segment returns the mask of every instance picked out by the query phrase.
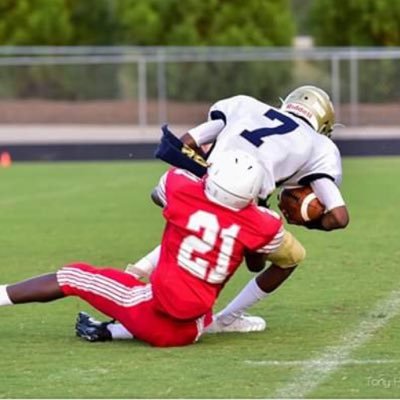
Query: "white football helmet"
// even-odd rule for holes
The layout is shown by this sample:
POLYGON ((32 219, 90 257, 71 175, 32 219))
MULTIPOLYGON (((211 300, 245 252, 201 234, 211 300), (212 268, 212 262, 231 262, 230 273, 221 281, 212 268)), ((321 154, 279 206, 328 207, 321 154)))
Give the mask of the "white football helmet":
POLYGON ((335 114, 333 106, 328 94, 323 90, 314 86, 302 86, 289 93, 288 95, 283 101, 281 108, 284 111, 292 113, 305 119, 316 131, 329 137, 330 137, 335 121, 335 114))
POLYGON ((257 198, 260 192, 264 176, 264 172, 262 167, 258 161, 253 156, 246 152, 239 150, 232 150, 219 153, 214 159, 208 169, 208 173, 205 179, 205 191, 207 196, 210 200, 228 208, 236 210, 242 209, 257 198))

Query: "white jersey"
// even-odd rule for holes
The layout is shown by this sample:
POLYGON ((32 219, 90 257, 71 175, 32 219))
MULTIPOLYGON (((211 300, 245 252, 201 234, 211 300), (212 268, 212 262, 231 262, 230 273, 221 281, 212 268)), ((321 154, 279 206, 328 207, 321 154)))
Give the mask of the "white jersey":
POLYGON ((335 144, 327 137, 318 133, 300 118, 261 102, 249 96, 240 95, 219 101, 210 108, 209 121, 221 121, 215 124, 210 136, 210 130, 201 137, 201 131, 189 132, 194 138, 198 145, 215 142, 208 161, 212 162, 214 154, 221 151, 239 148, 250 153, 256 157, 264 167, 265 177, 260 197, 266 198, 277 186, 288 187, 293 187, 307 184, 316 179, 326 177, 332 179, 338 186, 341 181, 341 167, 340 154, 335 144))

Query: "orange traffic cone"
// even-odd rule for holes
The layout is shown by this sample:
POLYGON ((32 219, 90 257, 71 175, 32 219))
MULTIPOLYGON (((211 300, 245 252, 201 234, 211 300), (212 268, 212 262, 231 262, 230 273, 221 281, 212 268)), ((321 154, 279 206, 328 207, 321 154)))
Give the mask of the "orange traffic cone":
POLYGON ((0 155, 0 166, 4 168, 10 167, 12 163, 12 159, 10 153, 8 152, 2 152, 0 155))

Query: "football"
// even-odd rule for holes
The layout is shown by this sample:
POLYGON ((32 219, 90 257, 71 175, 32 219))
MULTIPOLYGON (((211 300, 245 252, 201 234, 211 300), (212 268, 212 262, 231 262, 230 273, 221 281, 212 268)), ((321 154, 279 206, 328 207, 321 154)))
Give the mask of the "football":
POLYGON ((301 187, 292 189, 283 189, 280 193, 278 199, 278 205, 283 214, 288 222, 291 223, 301 225, 306 222, 318 219, 323 215, 325 208, 321 202, 318 199, 310 186, 301 187))

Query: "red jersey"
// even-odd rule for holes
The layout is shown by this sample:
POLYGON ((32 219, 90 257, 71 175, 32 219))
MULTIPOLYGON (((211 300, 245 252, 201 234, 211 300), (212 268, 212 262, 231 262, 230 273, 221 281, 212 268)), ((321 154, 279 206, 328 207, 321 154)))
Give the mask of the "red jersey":
POLYGON ((204 180, 180 169, 172 169, 163 176, 158 187, 159 198, 165 203, 163 214, 167 222, 163 235, 159 262, 151 277, 154 297, 166 313, 178 319, 190 319, 199 317, 211 309, 221 289, 240 265, 243 260, 245 250, 270 252, 274 250, 268 243, 274 243, 274 247, 278 247, 283 236, 281 219, 267 210, 259 207, 252 203, 243 209, 235 211, 222 206, 208 199, 204 190, 204 180))

